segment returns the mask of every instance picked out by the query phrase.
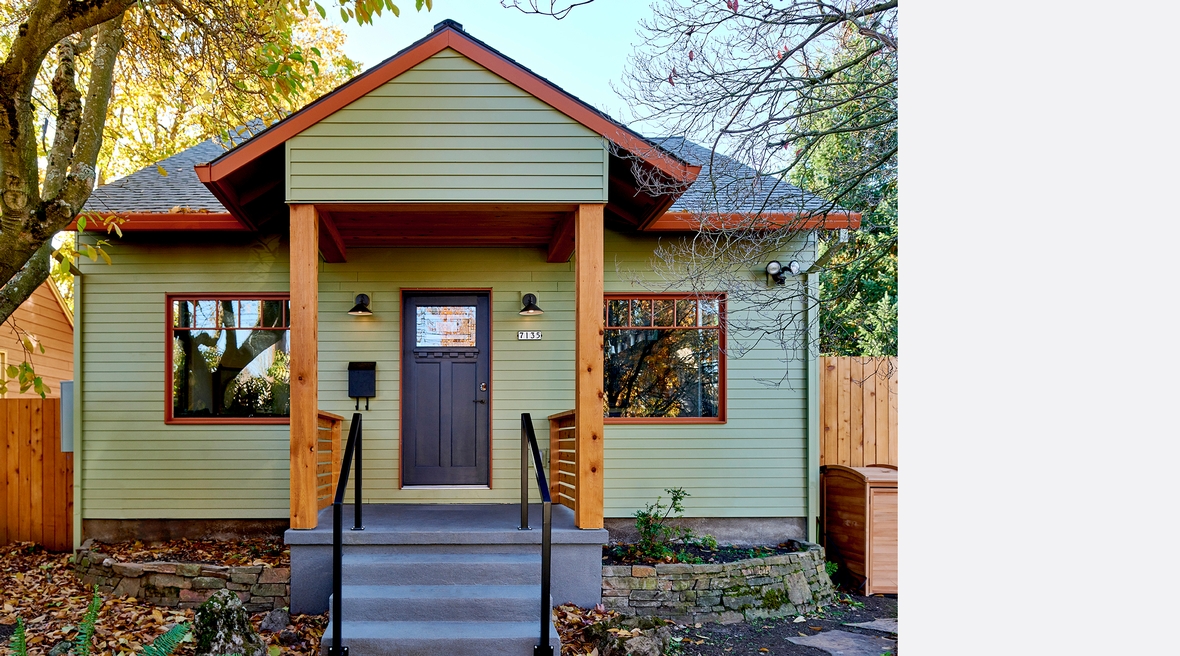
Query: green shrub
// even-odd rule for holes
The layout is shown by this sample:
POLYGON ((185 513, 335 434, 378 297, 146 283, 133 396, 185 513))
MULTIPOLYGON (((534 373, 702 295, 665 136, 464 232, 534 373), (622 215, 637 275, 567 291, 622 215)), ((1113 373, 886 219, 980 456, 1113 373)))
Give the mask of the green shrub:
POLYGON ((828 560, 825 564, 825 570, 829 578, 835 575, 839 568, 837 563, 828 560))
POLYGON ((657 497, 655 504, 648 504, 645 509, 635 512, 636 524, 640 539, 634 546, 634 554, 640 557, 661 560, 674 555, 673 544, 693 544, 694 536, 689 529, 671 524, 670 520, 682 519, 684 509, 682 501, 690 495, 682 488, 670 488, 665 490, 671 497, 670 502, 666 507, 662 502, 662 497, 657 497))

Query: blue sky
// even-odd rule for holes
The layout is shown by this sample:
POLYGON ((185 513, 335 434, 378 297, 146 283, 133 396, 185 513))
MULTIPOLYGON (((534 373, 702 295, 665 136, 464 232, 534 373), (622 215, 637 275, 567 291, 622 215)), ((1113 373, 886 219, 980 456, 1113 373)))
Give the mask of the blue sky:
POLYGON ((623 101, 609 86, 621 80, 627 58, 638 38, 636 33, 640 19, 650 14, 646 0, 600 0, 576 9, 566 18, 559 21, 549 17, 522 14, 518 10, 502 8, 498 0, 434 0, 434 11, 414 12, 414 0, 400 0, 401 17, 395 17, 387 11, 371 25, 358 26, 354 21, 344 24, 338 14, 329 9, 328 18, 341 25, 348 36, 344 50, 351 57, 371 67, 429 33, 436 23, 449 18, 460 22, 467 32, 578 97, 619 120, 628 120, 623 101))

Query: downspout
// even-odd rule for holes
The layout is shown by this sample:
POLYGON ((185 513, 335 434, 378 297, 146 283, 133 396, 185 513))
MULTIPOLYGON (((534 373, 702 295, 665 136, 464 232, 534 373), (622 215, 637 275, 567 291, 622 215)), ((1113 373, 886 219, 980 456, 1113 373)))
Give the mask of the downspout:
POLYGON ((75 551, 82 545, 82 501, 84 494, 82 483, 82 458, 84 446, 84 429, 82 408, 83 386, 82 332, 84 328, 83 315, 83 277, 80 271, 74 270, 74 306, 73 339, 74 377, 73 394, 73 506, 72 533, 73 547, 75 551))
MULTIPOLYGON (((802 274, 802 283, 805 291, 803 312, 807 328, 807 337, 805 345, 805 355, 807 362, 807 412, 807 539, 811 542, 819 542, 819 503, 820 431, 819 368, 818 364, 819 346, 818 276, 810 275, 826 262, 826 258, 821 258, 823 262, 817 261, 802 274)), ((813 253, 815 248, 815 233, 813 230, 809 237, 813 253)))
MULTIPOLYGON (((807 360, 807 416, 808 436, 807 459, 808 503, 807 532, 809 541, 818 543, 820 506, 819 494, 820 440, 820 383, 819 379, 820 323, 818 300, 819 296, 819 274, 834 254, 843 248, 849 241, 848 230, 840 229, 836 241, 800 275, 805 290, 804 303, 804 317, 807 324, 806 356, 807 360)), ((812 231, 808 237, 813 254, 817 247, 816 231, 812 231)))

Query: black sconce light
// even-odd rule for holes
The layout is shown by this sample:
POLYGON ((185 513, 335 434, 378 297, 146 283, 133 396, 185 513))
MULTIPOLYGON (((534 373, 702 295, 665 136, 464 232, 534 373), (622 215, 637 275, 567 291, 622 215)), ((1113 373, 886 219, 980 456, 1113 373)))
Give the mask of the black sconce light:
POLYGON ((372 312, 369 307, 370 297, 365 294, 358 294, 355 299, 356 304, 348 313, 349 315, 358 316, 372 316, 372 312))
POLYGON ((545 312, 536 305, 537 298, 535 294, 525 294, 522 298, 523 307, 518 314, 524 316, 533 316, 540 315, 545 312))
POLYGON ((765 270, 767 275, 773 279, 776 284, 784 284, 787 275, 798 275, 800 271, 800 266, 797 261, 791 261, 784 267, 779 261, 775 260, 767 264, 765 270))

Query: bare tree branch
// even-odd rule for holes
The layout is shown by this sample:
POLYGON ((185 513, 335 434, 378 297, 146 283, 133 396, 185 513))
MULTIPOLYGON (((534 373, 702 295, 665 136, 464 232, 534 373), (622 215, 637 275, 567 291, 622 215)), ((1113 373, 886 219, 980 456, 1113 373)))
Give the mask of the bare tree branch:
POLYGON ((574 8, 590 4, 595 0, 550 0, 546 3, 542 0, 501 0, 501 6, 508 8, 514 8, 525 14, 545 15, 560 20, 566 18, 574 8), (545 4, 549 5, 546 9, 545 4))

